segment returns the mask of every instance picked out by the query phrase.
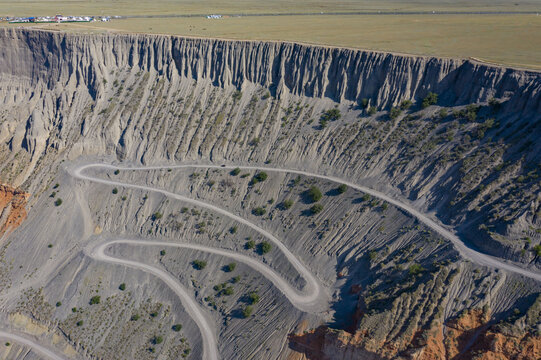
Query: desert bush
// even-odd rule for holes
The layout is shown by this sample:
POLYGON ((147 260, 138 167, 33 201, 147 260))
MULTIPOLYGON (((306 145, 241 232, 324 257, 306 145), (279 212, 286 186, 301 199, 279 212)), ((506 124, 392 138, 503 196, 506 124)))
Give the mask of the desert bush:
POLYGON ((291 208, 294 203, 294 201, 290 199, 286 199, 282 202, 281 206, 283 210, 287 210, 287 209, 291 208))
POLYGON ((338 193, 342 194, 346 192, 348 187, 346 186, 348 185, 342 184, 340 185, 339 185, 337 189, 338 193))
POLYGON ((101 297, 99 295, 95 295, 97 296, 94 296, 90 299, 89 304, 92 305, 99 304, 101 300, 101 297))
POLYGON ((54 203, 56 207, 61 206, 63 202, 62 199, 58 198, 54 203))
POLYGON ((369 99, 368 98, 364 98, 362 99, 361 100, 361 106, 364 110, 365 109, 367 108, 369 103, 369 99))
POLYGON ((119 290, 124 291, 126 289, 126 285, 127 284, 123 283, 119 285, 119 290))
POLYGON ((268 177, 267 173, 263 172, 260 172, 254 176, 251 181, 251 184, 255 184, 259 182, 265 181, 268 177))
POLYGON ((266 212, 266 210, 265 209, 261 207, 257 207, 252 210, 252 213, 257 216, 263 216, 266 212))
POLYGON ((206 261, 200 260, 194 260, 192 263, 192 264, 197 270, 201 270, 205 268, 207 264, 206 261))
POLYGON ((163 214, 159 212, 154 212, 156 213, 152 214, 152 220, 155 221, 161 219, 163 216, 163 214))
POLYGON ((241 172, 240 168, 236 168, 232 170, 230 174, 234 176, 237 176, 241 172))
POLYGON ((447 109, 443 108, 441 108, 439 112, 439 117, 442 119, 446 118, 448 116, 448 112, 447 109))
POLYGON ((250 304, 255 304, 259 302, 260 300, 260 298, 257 292, 253 291, 255 292, 250 292, 248 295, 248 297, 250 304))
POLYGON ((336 121, 340 119, 341 117, 341 113, 339 109, 335 108, 327 110, 323 113, 320 119, 326 121, 336 121))
POLYGON ((410 100, 403 100, 400 105, 400 109, 402 110, 406 110, 410 108, 413 104, 414 103, 410 100))
POLYGON ((172 330, 176 332, 178 332, 182 329, 182 325, 180 324, 176 324, 172 326, 172 330))
POLYGON ((423 99, 422 106, 424 108, 426 108, 431 105, 435 105, 437 103, 438 99, 438 95, 432 92, 429 92, 425 98, 423 99))
POLYGON ((268 242, 265 241, 258 244, 258 250, 261 255, 267 254, 267 253, 271 251, 272 247, 272 245, 268 242))
POLYGON ((415 276, 419 274, 424 271, 424 269, 420 264, 416 264, 416 263, 410 266, 408 270, 410 276, 415 276))
POLYGON ((322 199, 322 194, 320 190, 320 189, 315 186, 312 186, 308 191, 308 195, 312 203, 317 202, 322 199))
POLYGON ((225 268, 226 272, 230 272, 234 271, 236 267, 236 263, 232 262, 225 266, 225 268))
POLYGON ((161 344, 163 341, 163 337, 161 336, 155 336, 152 340, 151 342, 156 345, 159 344, 161 344))
POLYGON ((117 194, 118 193, 118 189, 116 187, 112 189, 112 194, 117 194))
POLYGON ((368 110, 368 114, 372 116, 376 114, 377 112, 377 108, 375 106, 371 106, 368 110))
POLYGON ((310 208, 310 212, 313 214, 317 214, 320 213, 323 209, 323 205, 319 204, 315 204, 310 208))
POLYGON ((254 249, 255 247, 255 242, 252 240, 250 240, 246 242, 245 247, 247 249, 254 249))
POLYGON ((234 92, 232 96, 233 100, 236 101, 240 100, 242 97, 242 92, 239 90, 238 90, 234 92))
POLYGON ((244 318, 247 318, 251 316, 253 312, 253 307, 249 305, 247 306, 245 306, 242 311, 242 314, 244 318))

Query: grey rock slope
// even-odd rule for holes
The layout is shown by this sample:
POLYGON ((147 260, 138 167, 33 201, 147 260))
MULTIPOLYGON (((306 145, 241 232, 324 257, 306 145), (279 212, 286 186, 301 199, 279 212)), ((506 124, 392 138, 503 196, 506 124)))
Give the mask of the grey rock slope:
MULTIPOLYGON (((248 254, 271 267, 294 287, 303 287, 303 279, 277 250, 263 257, 244 248, 247 239, 264 241, 257 233, 221 215, 154 193, 119 188, 114 195, 110 186, 80 181, 69 176, 69 169, 82 161, 164 164, 193 163, 266 164, 330 175, 377 189, 432 215, 456 230, 468 245, 536 271, 541 263, 541 191, 541 75, 537 72, 496 67, 459 59, 439 59, 282 43, 214 40, 145 35, 87 35, 0 28, 0 179, 31 192, 28 221, 3 240, 0 273, 3 279, 1 305, 12 323, 27 330, 41 325, 68 342, 74 356, 104 358, 153 358, 153 349, 163 357, 202 356, 203 346, 198 328, 170 288, 146 273, 92 260, 84 252, 89 243, 115 238, 138 238, 199 243, 248 254), (430 92, 438 95, 437 102, 421 105, 430 92), (164 338, 163 347, 148 341, 160 333, 164 338), (183 323, 181 335, 169 331, 173 323, 183 323), (99 293, 103 303, 90 305, 88 299, 99 293), (340 114, 322 122, 335 107, 340 114), (127 284, 129 291, 118 291, 119 283, 127 284), (64 199, 60 207, 52 205, 57 197, 64 199), (145 322, 131 320, 140 314, 145 322)), ((177 248, 159 256, 159 249, 115 244, 113 254, 153 265, 174 275, 206 310, 215 324, 219 354, 224 358, 288 358, 287 334, 323 324, 376 333, 375 340, 396 341, 397 349, 413 334, 473 307, 490 307, 495 322, 532 307, 540 286, 535 281, 463 261, 450 243, 433 234, 405 212, 351 190, 340 197, 333 182, 274 173, 264 184, 250 184, 254 171, 234 178, 225 170, 188 169, 139 173, 100 171, 95 175, 171 191, 206 201, 254 223, 273 234, 310 269, 332 295, 328 313, 304 313, 295 308, 266 278, 239 263, 241 279, 230 298, 219 297, 213 287, 231 283, 233 275, 223 271, 226 258, 177 248), (324 211, 312 216, 305 191, 313 184, 322 188, 324 211), (241 311, 254 287, 263 298, 252 318, 242 320, 241 311), (408 276, 408 267, 419 263, 425 270, 419 277, 408 276), (198 258, 208 262, 207 271, 197 271, 189 263, 198 258), (286 211, 279 204, 293 198, 293 207, 286 211), (258 207, 266 209, 265 217, 253 215, 258 207)), ((538 324, 519 320, 521 331, 533 331, 538 324)))

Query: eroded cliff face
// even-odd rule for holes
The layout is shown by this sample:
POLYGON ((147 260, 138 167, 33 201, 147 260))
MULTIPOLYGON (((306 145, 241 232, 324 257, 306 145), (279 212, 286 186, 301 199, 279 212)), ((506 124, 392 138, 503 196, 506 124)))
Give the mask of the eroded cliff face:
POLYGON ((99 82, 110 77, 110 70, 127 67, 145 71, 156 71, 170 80, 181 77, 198 81, 207 80, 220 87, 234 86, 239 89, 254 84, 270 89, 278 95, 285 94, 357 102, 365 97, 381 108, 397 105, 401 100, 422 98, 430 91, 438 93, 446 105, 468 104, 486 100, 490 97, 511 98, 509 105, 524 111, 541 110, 539 102, 541 85, 538 73, 501 68, 459 59, 444 59, 304 45, 279 42, 233 41, 146 35, 91 35, 55 33, 27 30, 2 29, 0 43, 3 50, 0 59, 0 71, 2 75, 28 79, 34 84, 44 81, 50 89, 58 85, 87 86, 93 98, 101 90, 99 82))
POLYGON ((0 184, 0 236, 7 232, 11 232, 23 222, 27 215, 25 207, 29 194, 28 194, 21 190, 16 189, 8 185, 0 184))

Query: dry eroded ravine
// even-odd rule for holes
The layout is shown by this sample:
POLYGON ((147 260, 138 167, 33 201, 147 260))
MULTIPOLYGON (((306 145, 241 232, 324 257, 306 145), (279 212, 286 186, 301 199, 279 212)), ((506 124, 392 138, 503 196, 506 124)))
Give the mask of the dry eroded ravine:
POLYGON ((136 268, 150 273, 160 278, 176 292, 186 310, 196 322, 202 334, 204 347, 204 358, 215 360, 219 358, 213 323, 184 287, 173 277, 164 271, 152 266, 138 262, 113 257, 106 254, 106 249, 114 244, 126 244, 140 246, 167 246, 184 248, 211 253, 231 258, 250 266, 271 281, 288 299, 294 306, 303 311, 312 312, 321 311, 328 302, 328 294, 316 278, 294 254, 275 236, 249 221, 219 207, 161 189, 99 178, 83 173, 87 169, 98 168, 140 171, 186 168, 209 168, 257 170, 263 170, 271 172, 284 172, 318 178, 345 184, 350 187, 385 201, 409 213, 442 236, 452 242, 463 257, 477 264, 512 272, 541 281, 541 274, 478 252, 466 246, 456 235, 413 207, 375 190, 349 182, 339 178, 297 170, 263 166, 219 165, 196 165, 192 164, 157 166, 123 166, 95 163, 72 168, 71 175, 77 178, 107 185, 157 192, 169 197, 199 206, 224 215, 255 230, 275 244, 299 273, 306 281, 306 287, 300 292, 290 286, 282 277, 269 267, 250 257, 233 252, 200 245, 127 239, 113 239, 104 241, 87 249, 87 254, 97 260, 136 268))

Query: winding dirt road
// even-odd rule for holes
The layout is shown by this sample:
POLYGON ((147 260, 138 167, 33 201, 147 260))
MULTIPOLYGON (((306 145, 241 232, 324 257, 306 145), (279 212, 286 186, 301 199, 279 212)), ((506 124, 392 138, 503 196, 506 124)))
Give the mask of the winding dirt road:
POLYGON ((219 359, 216 336, 213 330, 214 326, 211 319, 197 303, 184 286, 168 273, 160 269, 140 262, 112 257, 105 253, 107 248, 115 244, 124 244, 140 246, 165 246, 183 248, 206 252, 231 258, 250 266, 271 281, 289 300, 294 306, 303 311, 312 312, 320 310, 328 300, 328 295, 319 282, 306 266, 274 235, 247 220, 217 206, 210 204, 162 189, 105 179, 85 174, 84 171, 90 169, 101 169, 140 171, 186 168, 217 168, 229 170, 237 168, 248 170, 262 170, 270 172, 283 172, 318 178, 343 184, 367 194, 385 201, 407 212, 448 240, 452 242, 463 257, 477 264, 516 273, 541 282, 541 274, 478 252, 468 247, 453 233, 413 207, 378 191, 335 177, 311 173, 306 171, 260 166, 201 165, 146 166, 134 167, 95 163, 80 166, 70 170, 70 174, 79 179, 109 185, 160 193, 168 197, 205 208, 230 218, 255 230, 272 242, 284 255, 293 266, 307 282, 301 293, 289 285, 282 277, 269 267, 251 257, 230 251, 194 244, 125 239, 107 240, 86 250, 87 254, 97 260, 127 266, 145 271, 162 279, 178 296, 186 310, 192 317, 201 331, 204 348, 204 358, 212 360, 219 359))
POLYGON ((87 255, 97 260, 121 265, 145 271, 159 278, 167 284, 177 295, 186 311, 193 319, 200 330, 202 337, 204 353, 203 355, 205 359, 214 360, 218 360, 219 356, 217 348, 217 342, 213 324, 211 319, 206 315, 188 290, 167 272, 155 267, 140 262, 112 257, 105 254, 105 249, 115 243, 133 243, 139 245, 159 244, 160 243, 129 241, 131 240, 118 240, 101 244, 87 251, 87 255))
POLYGON ((56 354, 47 348, 32 340, 28 338, 8 332, 4 331, 0 331, 0 339, 9 340, 16 342, 20 344, 25 345, 31 348, 36 352, 48 358, 55 360, 64 360, 66 359, 56 354))
MULTIPOLYGON (((92 168, 102 168, 138 171, 186 168, 218 168, 231 170, 237 168, 248 170, 262 170, 272 172, 283 172, 318 178, 345 184, 350 187, 385 201, 409 213, 443 237, 452 242, 463 257, 477 264, 516 273, 536 280, 541 282, 541 273, 515 265, 482 253, 470 248, 452 232, 409 205, 380 192, 336 177, 316 174, 305 171, 262 166, 204 165, 143 166, 137 167, 116 166, 96 163, 84 165, 74 170, 74 176, 83 179, 106 184, 160 192, 166 195, 170 194, 177 198, 218 212, 255 229, 260 229, 249 222, 218 207, 159 189, 154 189, 150 187, 130 184, 102 179, 82 174, 84 170, 92 168)), ((292 263, 305 279, 313 278, 310 272, 301 271, 305 267, 292 255, 292 263)), ((283 244, 270 234, 269 238, 285 253, 291 254, 283 244)))

